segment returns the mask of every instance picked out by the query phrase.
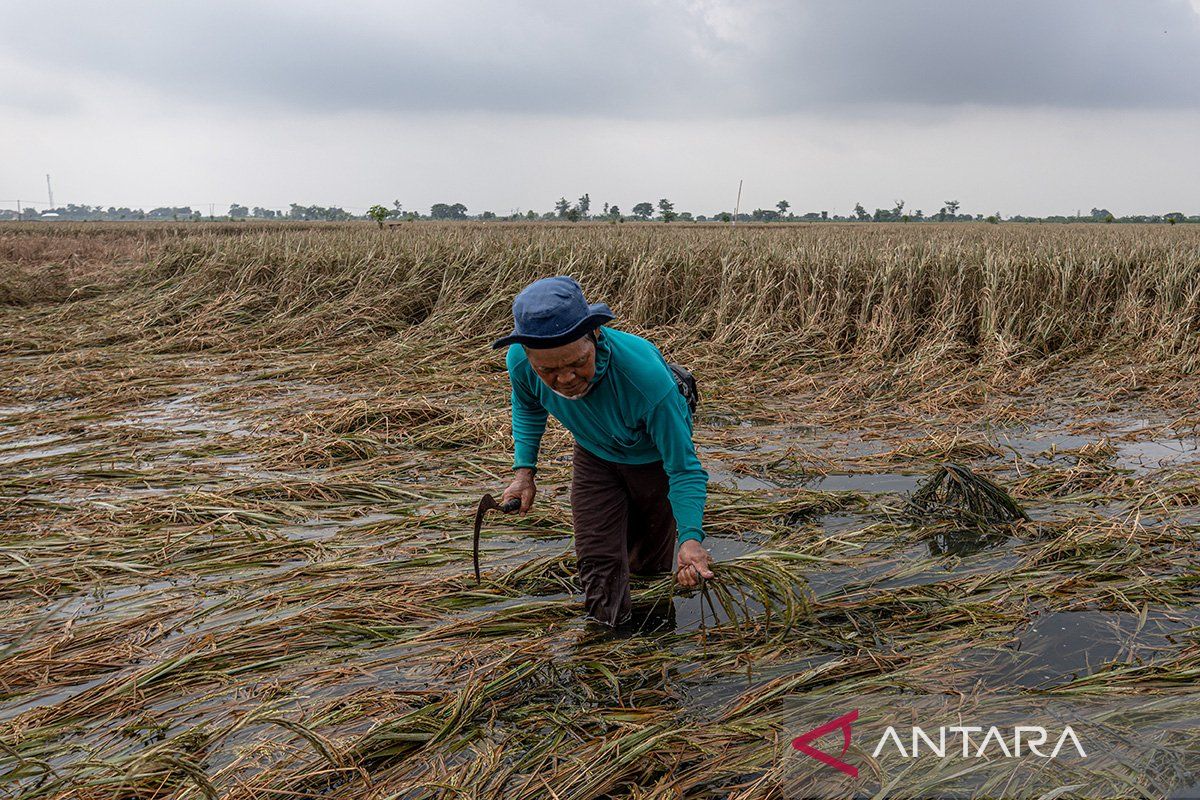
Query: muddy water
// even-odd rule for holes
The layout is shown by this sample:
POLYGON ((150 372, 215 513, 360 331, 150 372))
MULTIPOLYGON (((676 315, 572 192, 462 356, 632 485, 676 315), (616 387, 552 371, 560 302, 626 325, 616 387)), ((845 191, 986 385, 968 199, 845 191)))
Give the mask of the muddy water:
POLYGON ((1011 654, 996 659, 992 666, 980 672, 993 686, 1050 689, 1100 671, 1135 664, 1145 664, 1176 651, 1180 643, 1200 622, 1200 611, 1188 609, 1175 611, 1160 610, 1143 616, 1129 612, 1099 611, 1078 611, 1052 612, 1037 615, 1016 632, 1010 645, 1011 654))
MULTIPOLYGON (((301 434, 280 435, 277 422, 364 396, 323 386, 226 375, 221 381, 179 383, 178 392, 106 415, 86 410, 54 431, 55 409, 51 403, 18 403, 0 408, 0 507, 11 509, 3 550, 10 555, 3 577, 28 589, 6 595, 2 646, 23 653, 20 635, 55 644, 51 666, 24 669, 0 706, 0 723, 23 723, 42 714, 64 723, 63 751, 46 762, 65 767, 79 741, 112 753, 135 753, 148 742, 257 708, 262 698, 278 691, 280 707, 304 712, 309 703, 384 691, 415 692, 454 684, 431 660, 432 641, 460 642, 465 651, 491 640, 467 631, 477 624, 505 625, 503 614, 529 607, 537 624, 491 635, 570 658, 586 633, 570 578, 544 581, 538 593, 513 592, 498 584, 475 588, 470 580, 470 515, 478 494, 503 484, 507 454, 449 449, 432 454, 382 445, 371 459, 281 465, 266 458, 301 443, 301 434), (148 713, 162 726, 155 735, 112 742, 108 716, 77 712, 105 692, 129 692, 136 685, 145 703, 103 707, 129 726, 148 713), (178 688, 146 679, 154 669, 182 677, 178 688), (376 486, 404 489, 403 499, 378 499, 376 486), (356 603, 378 603, 365 618, 356 603)), ((946 686, 1020 689, 1062 686, 1110 666, 1176 658, 1194 643, 1195 614, 1159 606, 1142 615, 1079 601, 1070 609, 1033 596, 987 616, 925 642, 902 624, 931 602, 955 606, 955 591, 998 574, 1017 574, 1027 583, 1051 579, 1038 554, 1048 544, 1008 529, 983 531, 914 524, 895 513, 942 457, 930 431, 900 430, 865 437, 800 427, 742 425, 734 429, 743 444, 700 429, 702 458, 714 484, 752 499, 797 489, 856 500, 833 512, 747 525, 741 536, 713 535, 705 542, 718 562, 776 547, 811 548, 815 559, 804 580, 816 614, 804 634, 815 638, 793 661, 735 679, 685 678, 708 630, 730 622, 694 594, 675 596, 668 607, 640 610, 635 635, 652 638, 676 656, 697 714, 712 715, 748 685, 852 658, 863 649, 890 654, 916 651, 934 659, 953 650, 955 667, 943 676, 946 686)), ((1129 414, 1019 428, 954 431, 992 446, 994 454, 958 458, 1002 483, 1019 481, 1033 467, 1070 469, 1085 457, 1155 487, 1161 474, 1200 471, 1200 452, 1194 432, 1173 430, 1170 417, 1129 414), (1110 450, 1080 455, 1099 441, 1110 450)), ((484 569, 493 580, 533 562, 571 553, 565 487, 547 483, 539 500, 543 515, 491 524, 484 537, 484 569)), ((1131 513, 1131 496, 1033 498, 1026 503, 1034 519, 1121 521, 1131 513)), ((264 736, 262 726, 250 726, 234 736, 208 766, 224 764, 235 745, 264 736)), ((1183 501, 1154 524, 1197 525, 1196 508, 1183 501)), ((366 716, 342 728, 343 734, 371 726, 366 716)), ((936 615, 913 630, 939 630, 936 615)))

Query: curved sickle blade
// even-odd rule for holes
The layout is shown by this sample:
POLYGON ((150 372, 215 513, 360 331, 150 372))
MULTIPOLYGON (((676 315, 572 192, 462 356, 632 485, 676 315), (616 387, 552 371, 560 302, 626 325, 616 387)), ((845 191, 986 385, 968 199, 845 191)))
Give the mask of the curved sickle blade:
POLYGON ((473 564, 477 585, 481 583, 481 578, 479 558, 480 535, 482 523, 487 510, 502 508, 492 495, 488 493, 483 496, 478 505, 475 517, 473 543, 473 564))

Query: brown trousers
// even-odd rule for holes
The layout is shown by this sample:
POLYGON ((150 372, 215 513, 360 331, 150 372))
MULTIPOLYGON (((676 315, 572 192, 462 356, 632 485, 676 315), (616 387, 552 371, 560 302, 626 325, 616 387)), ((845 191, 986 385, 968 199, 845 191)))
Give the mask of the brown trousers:
POLYGON ((661 461, 638 465, 619 464, 596 457, 576 443, 574 447, 571 498, 577 560, 587 616, 611 627, 626 621, 631 617, 630 574, 655 575, 671 572, 677 527, 668 497, 669 481, 661 461))

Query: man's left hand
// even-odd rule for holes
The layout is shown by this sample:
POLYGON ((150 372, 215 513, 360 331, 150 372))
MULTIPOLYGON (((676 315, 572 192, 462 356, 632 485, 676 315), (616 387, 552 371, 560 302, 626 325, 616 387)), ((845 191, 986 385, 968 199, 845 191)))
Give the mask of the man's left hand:
POLYGON ((682 587, 691 588, 699 585, 702 578, 706 580, 715 576, 710 568, 712 558, 702 545, 696 540, 690 539, 683 542, 679 547, 677 562, 676 580, 682 587))

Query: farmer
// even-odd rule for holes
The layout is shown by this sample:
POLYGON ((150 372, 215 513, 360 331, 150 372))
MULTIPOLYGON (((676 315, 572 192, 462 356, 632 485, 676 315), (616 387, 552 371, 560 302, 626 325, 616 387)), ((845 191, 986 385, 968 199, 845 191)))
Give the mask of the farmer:
POLYGON ((639 336, 601 326, 615 317, 606 303, 587 304, 580 285, 567 275, 537 280, 518 294, 513 303, 514 332, 494 342, 493 349, 508 345, 507 366, 510 375, 515 476, 501 502, 517 498, 523 514, 533 505, 538 451, 549 413, 575 436, 571 498, 576 552, 587 616, 613 628, 631 618, 629 575, 669 573, 678 539, 677 582, 689 588, 712 576, 710 555, 701 544, 707 474, 698 461, 692 437, 692 415, 674 375, 655 345, 639 336))

